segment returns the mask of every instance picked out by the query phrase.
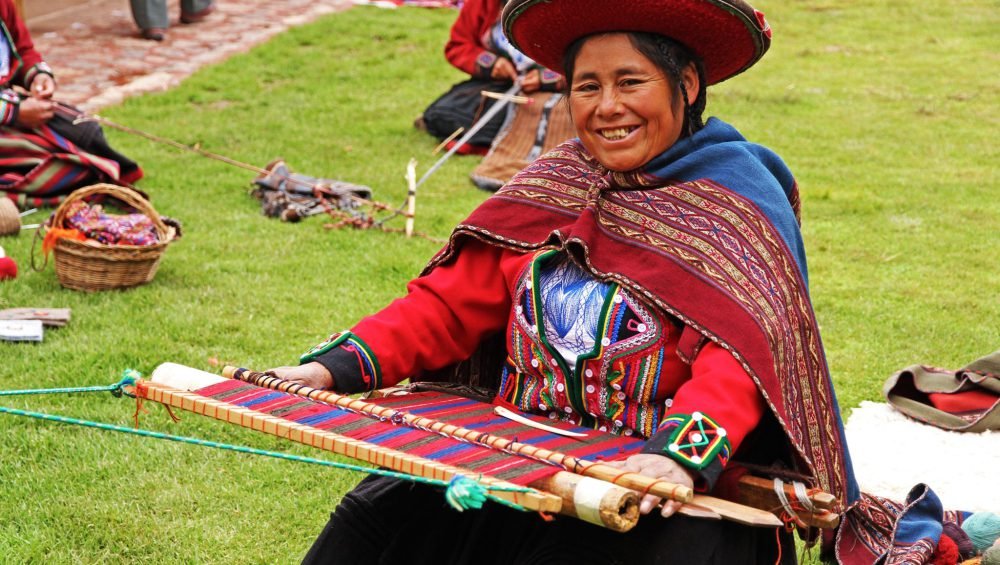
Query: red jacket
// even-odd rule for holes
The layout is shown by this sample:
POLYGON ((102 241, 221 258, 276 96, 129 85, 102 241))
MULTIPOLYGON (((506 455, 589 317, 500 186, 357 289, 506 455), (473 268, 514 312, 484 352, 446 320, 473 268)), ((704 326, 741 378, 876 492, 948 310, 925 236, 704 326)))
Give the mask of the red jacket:
MULTIPOLYGON (((470 240, 454 258, 408 284, 409 293, 372 316, 362 319, 351 331, 317 347, 304 360, 316 360, 332 371, 337 391, 350 393, 393 385, 424 370, 435 370, 468 358, 488 336, 506 331, 509 355, 520 357, 545 349, 534 344, 519 350, 515 343, 524 341, 523 310, 514 306, 521 303, 527 279, 536 254, 514 251, 470 240)), ((684 330, 668 322, 659 324, 662 337, 644 341, 648 344, 633 352, 618 350, 613 368, 624 374, 624 380, 601 372, 602 361, 597 358, 583 383, 565 375, 545 357, 521 365, 507 382, 516 383, 545 380, 544 388, 559 391, 545 396, 539 407, 539 396, 525 396, 519 384, 501 384, 501 396, 523 410, 596 427, 620 434, 651 437, 663 421, 665 432, 677 418, 703 413, 724 430, 729 446, 712 469, 702 472, 709 486, 748 433, 756 427, 764 412, 764 403, 753 381, 732 354, 709 340, 696 351, 689 364, 676 352, 684 330), (652 358, 657 366, 655 378, 640 378, 632 374, 638 366, 648 367, 652 358), (582 395, 571 399, 570 390, 582 395), (530 367, 540 367, 534 376, 530 367)), ((656 434, 655 446, 654 453, 664 448, 668 434, 656 434)))
POLYGON ((12 0, 0 0, 0 24, 12 43, 12 49, 10 71, 4 76, 0 77, 0 86, 7 87, 12 84, 27 88, 30 84, 30 80, 25 79, 34 77, 34 73, 29 74, 36 66, 43 62, 42 56, 35 49, 29 33, 23 21, 19 16, 12 0))
POLYGON ((489 79, 492 68, 498 56, 487 48, 486 43, 491 28, 499 19, 502 7, 501 0, 468 0, 463 5, 456 20, 451 29, 449 40, 445 47, 445 55, 448 61, 457 68, 477 78, 489 79))
POLYGON ((0 77, 0 125, 9 125, 16 122, 20 96, 9 87, 17 85, 27 90, 38 73, 52 74, 51 69, 44 63, 40 54, 35 50, 29 33, 23 21, 18 14, 12 0, 0 0, 0 31, 3 35, 0 40, 9 42, 11 50, 8 73, 0 77))

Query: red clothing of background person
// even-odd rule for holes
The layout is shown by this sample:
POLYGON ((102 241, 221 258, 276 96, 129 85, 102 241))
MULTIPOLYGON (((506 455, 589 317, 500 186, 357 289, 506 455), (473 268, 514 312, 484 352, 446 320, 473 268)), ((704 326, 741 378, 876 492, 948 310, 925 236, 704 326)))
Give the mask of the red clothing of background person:
MULTIPOLYGON (((468 0, 461 8, 444 49, 446 59, 456 68, 470 75, 470 79, 455 85, 427 108, 416 124, 441 140, 461 128, 468 130, 495 101, 481 97, 481 91, 503 92, 509 89, 515 80, 520 80, 522 92, 526 94, 539 91, 557 92, 565 85, 561 75, 538 65, 509 46, 499 30, 499 19, 505 0, 468 0)), ((471 148, 467 151, 484 153, 498 133, 506 117, 505 112, 501 112, 468 141, 468 145, 483 148, 479 152, 471 148)))

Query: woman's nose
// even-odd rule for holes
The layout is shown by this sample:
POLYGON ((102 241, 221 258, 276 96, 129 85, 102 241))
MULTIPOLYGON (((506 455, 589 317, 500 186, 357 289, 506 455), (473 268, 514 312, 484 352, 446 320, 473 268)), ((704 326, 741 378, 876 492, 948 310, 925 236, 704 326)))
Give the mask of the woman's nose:
POLYGON ((600 96, 597 110, 600 115, 604 116, 615 115, 621 111, 621 101, 618 92, 614 89, 603 89, 600 96))

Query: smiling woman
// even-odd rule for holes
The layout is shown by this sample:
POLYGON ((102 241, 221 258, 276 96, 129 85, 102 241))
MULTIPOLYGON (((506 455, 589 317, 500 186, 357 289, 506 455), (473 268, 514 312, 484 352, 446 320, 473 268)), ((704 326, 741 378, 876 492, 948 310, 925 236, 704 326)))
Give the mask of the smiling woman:
MULTIPOLYGON (((848 503, 857 497, 836 402, 808 293, 805 257, 797 221, 798 195, 794 177, 780 158, 716 118, 702 122, 706 87, 745 70, 766 52, 771 34, 763 15, 740 0, 511 0, 504 9, 504 32, 522 52, 569 77, 569 107, 579 135, 528 166, 456 228, 449 241, 402 298, 303 355, 300 366, 274 369, 282 378, 314 387, 356 393, 435 373, 465 381, 463 370, 442 370, 477 354, 500 363, 479 368, 479 383, 495 388, 497 404, 613 434, 642 438, 641 447, 608 465, 732 499, 734 482, 750 465, 782 477, 790 473, 848 503)), ((504 508, 486 508, 468 517, 449 512, 438 493, 373 477, 345 496, 307 558, 314 562, 637 563, 795 563, 790 533, 677 515, 681 504, 646 494, 639 510, 649 516, 627 534, 612 533, 582 522, 559 520, 551 524, 504 508), (426 534, 427 525, 449 531, 454 542, 444 545, 426 534)))

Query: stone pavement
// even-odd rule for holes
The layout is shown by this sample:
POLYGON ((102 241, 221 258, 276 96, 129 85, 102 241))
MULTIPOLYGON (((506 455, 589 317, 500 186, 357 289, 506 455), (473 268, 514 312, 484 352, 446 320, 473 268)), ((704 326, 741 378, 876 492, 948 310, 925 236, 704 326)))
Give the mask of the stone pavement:
POLYGON ((292 27, 306 23, 322 15, 345 9, 351 5, 351 0, 217 0, 217 10, 200 23, 187 25, 179 24, 179 0, 170 0, 171 25, 166 40, 158 42, 141 39, 131 16, 128 0, 90 0, 72 3, 44 13, 32 12, 27 0, 26 21, 38 50, 53 68, 58 81, 57 98, 91 111, 121 102, 125 97, 146 92, 165 90, 177 84, 202 66, 222 61, 292 27))

